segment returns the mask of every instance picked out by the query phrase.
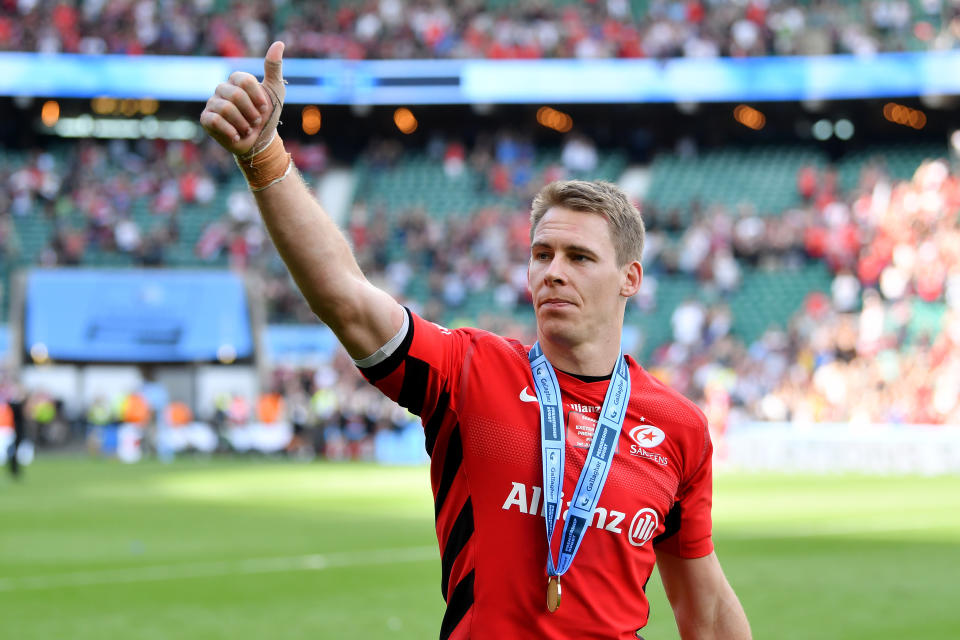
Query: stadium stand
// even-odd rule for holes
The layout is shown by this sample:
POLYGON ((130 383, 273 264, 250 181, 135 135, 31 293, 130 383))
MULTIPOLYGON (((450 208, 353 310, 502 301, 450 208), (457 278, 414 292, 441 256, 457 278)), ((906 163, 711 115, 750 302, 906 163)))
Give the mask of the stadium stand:
POLYGON ((744 149, 728 148, 706 152, 691 158, 681 154, 659 154, 652 165, 653 179, 647 199, 649 203, 660 208, 678 208, 681 212, 688 211, 694 201, 736 208, 748 202, 761 215, 775 215, 801 203, 800 196, 795 187, 797 174, 803 166, 813 164, 819 166, 825 164, 826 158, 812 150, 795 147, 773 147, 761 149, 744 149))
MULTIPOLYGON (((701 403, 722 382, 732 413, 773 419, 804 414, 821 419, 940 421, 956 419, 956 394, 947 386, 957 376, 952 334, 960 291, 958 222, 945 213, 958 209, 957 181, 944 163, 926 160, 948 155, 945 145, 916 144, 867 148, 832 160, 815 148, 777 146, 659 153, 649 166, 649 189, 641 204, 650 229, 645 271, 651 287, 628 315, 638 351, 663 377, 701 403), (890 368, 914 373, 911 402, 892 403, 882 416, 867 405, 829 395, 834 383, 858 390, 864 376, 888 394, 890 368), (894 324, 868 340, 863 337, 875 296, 894 324), (916 373, 934 354, 938 359, 929 377, 916 373), (932 410, 923 410, 921 398, 938 394, 932 410), (839 285, 854 273, 853 296, 839 285), (909 237, 913 253, 890 239, 909 237), (769 362, 798 362, 778 369, 769 362)), ((0 168, 10 215, 4 217, 4 283, 15 268, 32 264, 110 266, 149 264, 172 266, 225 265, 264 273, 271 322, 310 321, 311 316, 283 269, 230 162, 207 143, 85 143, 23 153, 5 152, 0 168)), ((626 156, 601 150, 591 172, 566 168, 562 148, 534 148, 520 136, 500 133, 466 149, 456 140, 408 151, 375 144, 355 163, 356 193, 346 226, 365 270, 420 311, 450 325, 475 324, 529 333, 530 315, 525 305, 526 213, 530 195, 546 180, 574 175, 616 180, 626 167, 626 156)), ((282 378, 324 379, 325 373, 277 370, 282 378)), ((339 363, 334 379, 355 380, 348 365, 339 363)), ((306 383, 304 394, 317 394, 323 385, 306 383)), ((309 144, 295 149, 310 156, 309 144)))
POLYGON ((655 58, 728 56, 853 54, 868 55, 881 51, 953 49, 958 40, 956 7, 938 1, 888 0, 881 2, 842 0, 796 4, 780 0, 737 3, 673 2, 646 0, 487 2, 465 1, 451 4, 412 0, 386 0, 375 3, 348 0, 320 3, 284 1, 143 2, 139 3, 11 2, 0 3, 0 49, 53 53, 260 56, 274 38, 287 41, 289 57, 365 59, 454 58, 572 58, 651 57, 655 58))

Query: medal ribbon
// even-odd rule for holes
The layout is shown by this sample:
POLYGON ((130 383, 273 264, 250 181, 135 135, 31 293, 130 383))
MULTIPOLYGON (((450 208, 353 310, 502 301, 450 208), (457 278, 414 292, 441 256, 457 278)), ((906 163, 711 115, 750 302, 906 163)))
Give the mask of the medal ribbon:
POLYGON ((586 460, 580 474, 563 528, 557 565, 553 562, 552 539, 555 525, 561 514, 562 502, 561 498, 565 455, 565 430, 561 394, 555 371, 537 342, 528 354, 540 411, 543 488, 548 555, 547 570, 549 576, 562 576, 570 567, 592 518, 607 478, 625 417, 631 386, 628 368, 621 350, 601 408, 599 420, 593 435, 586 460))

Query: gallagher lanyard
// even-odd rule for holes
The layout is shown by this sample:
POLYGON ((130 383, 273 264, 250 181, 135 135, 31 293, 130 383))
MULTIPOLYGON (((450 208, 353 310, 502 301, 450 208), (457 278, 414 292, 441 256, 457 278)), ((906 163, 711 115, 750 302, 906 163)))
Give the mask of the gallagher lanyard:
POLYGON ((543 485, 548 556, 547 568, 549 576, 561 576, 569 569, 590 523, 609 472, 625 416, 631 386, 628 368, 621 350, 601 408, 599 420, 592 438, 586 461, 581 471, 563 528, 557 565, 554 565, 551 542, 556 522, 560 515, 564 464, 565 430, 560 388, 553 368, 537 342, 528 354, 540 410, 543 485))

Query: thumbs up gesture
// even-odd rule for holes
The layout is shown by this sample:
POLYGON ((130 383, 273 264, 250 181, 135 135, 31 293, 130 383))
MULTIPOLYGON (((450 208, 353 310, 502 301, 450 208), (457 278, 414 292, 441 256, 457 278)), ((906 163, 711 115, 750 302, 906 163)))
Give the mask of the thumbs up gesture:
POLYGON ((226 82, 220 83, 212 96, 208 100, 200 118, 200 123, 210 136, 231 153, 242 156, 254 153, 263 148, 270 140, 279 120, 285 95, 285 86, 282 76, 282 58, 284 44, 278 40, 269 47, 264 60, 264 79, 261 84, 252 74, 237 71, 231 74, 226 82))

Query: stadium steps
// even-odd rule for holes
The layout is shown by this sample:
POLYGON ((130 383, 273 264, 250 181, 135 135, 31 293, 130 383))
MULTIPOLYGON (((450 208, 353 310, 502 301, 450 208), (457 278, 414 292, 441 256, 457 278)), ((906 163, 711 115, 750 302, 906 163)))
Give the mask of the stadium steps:
MULTIPOLYGON (((800 309, 806 296, 813 291, 828 291, 832 277, 824 263, 811 263, 796 270, 768 271, 745 268, 741 287, 725 301, 730 307, 734 320, 731 333, 746 344, 752 343, 771 327, 785 328, 793 314, 800 309)), ((643 338, 641 357, 646 359, 660 346, 672 340, 671 317, 677 307, 687 299, 696 299, 708 306, 724 301, 716 295, 708 293, 695 278, 683 275, 657 275, 658 284, 655 308, 648 312, 640 312, 629 306, 626 321, 639 329, 643 338)))
MULTIPOLYGON (((459 176, 449 177, 444 173, 442 161, 429 159, 425 154, 412 154, 397 166, 387 169, 374 169, 366 163, 358 163, 354 201, 364 200, 373 209, 382 209, 391 217, 411 209, 422 208, 430 216, 441 219, 454 215, 467 215, 479 209, 491 206, 527 207, 529 203, 513 194, 499 196, 487 187, 486 177, 468 166, 459 176)), ((596 170, 587 175, 579 175, 570 177, 616 181, 627 165, 623 154, 613 152, 604 155, 596 170)), ((537 185, 539 177, 547 167, 559 163, 559 150, 538 153, 531 167, 532 180, 537 185)))
POLYGON ((796 175, 802 167, 810 164, 821 165, 825 159, 813 149, 799 147, 765 147, 745 149, 725 149, 703 152, 691 159, 674 154, 659 154, 651 164, 651 180, 646 202, 664 210, 679 208, 685 220, 689 222, 689 208, 694 201, 704 204, 721 204, 733 210, 744 204, 751 204, 759 215, 776 215, 801 202, 796 186, 796 175))
POLYGON ((816 262, 796 270, 766 271, 753 270, 745 272, 742 284, 730 301, 730 306, 734 320, 732 331, 747 344, 752 343, 771 327, 786 328, 790 318, 802 305, 807 295, 813 291, 828 292, 833 277, 824 263, 816 262))
POLYGON ((910 180, 920 165, 926 160, 950 157, 946 144, 918 144, 916 145, 885 145, 848 153, 837 165, 838 185, 842 192, 847 193, 857 188, 863 170, 872 164, 884 167, 893 180, 910 180))
POLYGON ((628 305, 625 323, 637 327, 642 337, 642 345, 637 356, 645 362, 657 347, 672 340, 671 317, 676 307, 689 298, 699 298, 698 293, 701 287, 694 278, 681 275, 657 275, 658 283, 655 306, 651 311, 640 312, 632 305, 628 305))

